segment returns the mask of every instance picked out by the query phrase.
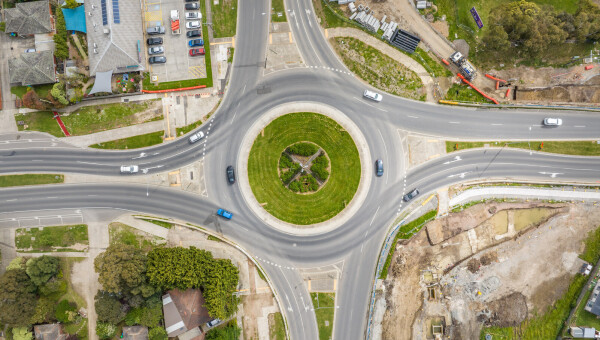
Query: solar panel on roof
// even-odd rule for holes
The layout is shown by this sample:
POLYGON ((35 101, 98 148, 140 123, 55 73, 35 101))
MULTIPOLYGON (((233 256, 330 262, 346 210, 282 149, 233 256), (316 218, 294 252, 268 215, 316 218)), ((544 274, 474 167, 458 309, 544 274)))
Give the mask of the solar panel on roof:
POLYGON ((101 7, 102 13, 103 25, 107 25, 108 24, 107 11, 106 4, 106 0, 101 0, 101 7))
POLYGON ((119 3, 118 1, 119 0, 114 0, 112 1, 113 7, 113 11, 114 23, 120 23, 119 3))

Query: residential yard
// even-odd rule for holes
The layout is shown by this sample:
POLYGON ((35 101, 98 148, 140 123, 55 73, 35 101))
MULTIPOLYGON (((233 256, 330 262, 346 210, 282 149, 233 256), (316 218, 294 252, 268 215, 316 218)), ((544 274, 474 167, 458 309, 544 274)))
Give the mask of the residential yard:
POLYGON ((554 141, 508 142, 499 142, 495 141, 479 142, 466 142, 446 141, 446 150, 448 153, 459 150, 484 147, 487 143, 491 147, 504 147, 517 148, 529 150, 541 151, 550 153, 574 155, 589 156, 600 156, 600 145, 595 141, 554 141))
POLYGON ((219 3, 215 5, 213 0, 211 2, 211 6, 214 35, 215 38, 229 37, 233 37, 236 33, 237 11, 237 0, 219 0, 219 3))
MULTIPOLYGON (((162 119, 162 107, 159 101, 148 101, 144 102, 120 103, 102 105, 95 105, 83 107, 67 115, 61 115, 62 120, 70 134, 74 136, 83 135, 138 124, 155 120, 162 119)), ((46 132, 58 137, 63 137, 64 135, 55 119, 53 119, 53 113, 48 111, 40 111, 31 113, 15 115, 16 122, 23 121, 25 125, 18 125, 19 130, 36 131, 46 132)))
POLYGON ((282 316, 280 312, 276 312, 278 313, 273 313, 268 315, 269 323, 269 340, 285 340, 286 338, 285 328, 282 316))
POLYGON ((332 332, 333 328, 333 323, 335 308, 335 293, 311 293, 312 302, 314 307, 319 331, 319 340, 327 340, 331 339, 332 332))
MULTIPOLYGON (((85 301, 75 290, 72 283, 71 276, 72 268, 74 263, 84 260, 86 258, 80 258, 67 257, 63 258, 60 258, 61 266, 61 270, 64 282, 66 282, 66 290, 63 296, 58 301, 66 300, 75 305, 76 311, 82 308, 87 309, 87 305, 85 301)), ((70 334, 74 334, 78 336, 78 338, 84 340, 88 338, 88 322, 87 318, 76 317, 74 321, 63 324, 64 331, 70 334)))
POLYGON ((158 144, 162 143, 163 139, 164 131, 159 131, 151 133, 115 140, 91 145, 88 146, 92 148, 105 149, 132 149, 141 148, 158 144))
POLYGON ((0 187, 22 186, 29 185, 54 184, 57 183, 64 183, 64 175, 56 174, 25 174, 23 175, 4 175, 0 176, 0 187))
POLYGON ((28 90, 30 88, 32 88, 40 98, 46 98, 48 94, 52 88, 54 84, 42 84, 44 85, 22 86, 15 86, 11 87, 11 93, 15 94, 18 98, 22 98, 28 90))
POLYGON ((110 245, 117 244, 130 245, 142 250, 143 252, 147 253, 152 249, 165 243, 167 241, 161 238, 144 232, 122 223, 114 222, 109 224, 110 245))
POLYGON ((56 226, 33 228, 21 228, 17 229, 15 238, 16 248, 21 252, 47 252, 51 251, 64 252, 82 251, 87 250, 89 242, 88 239, 87 225, 82 224, 78 225, 56 226))
POLYGON ((386 92, 407 98, 416 99, 424 101, 426 98, 426 93, 420 78, 417 74, 387 55, 355 38, 345 37, 337 37, 329 39, 332 45, 345 64, 352 72, 371 85, 386 92))
POLYGON ((271 5, 272 6, 271 19, 272 22, 286 22, 287 20, 284 4, 284 0, 272 0, 271 5))

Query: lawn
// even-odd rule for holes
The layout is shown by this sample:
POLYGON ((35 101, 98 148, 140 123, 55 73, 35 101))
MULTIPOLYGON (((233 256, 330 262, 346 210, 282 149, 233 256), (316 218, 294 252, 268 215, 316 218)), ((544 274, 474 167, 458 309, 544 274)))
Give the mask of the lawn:
POLYGON ((331 339, 332 332, 333 328, 333 323, 335 308, 335 293, 311 293, 312 302, 314 307, 316 316, 319 333, 319 340, 327 340, 331 339))
POLYGON ((555 141, 509 142, 499 142, 495 141, 479 142, 466 142, 446 141, 446 151, 449 153, 458 150, 483 147, 486 143, 493 147, 507 147, 524 149, 529 150, 541 151, 550 153, 574 155, 589 156, 600 156, 600 145, 594 141, 555 141))
POLYGON ((84 251, 89 243, 88 238, 87 225, 82 224, 78 225, 54 226, 39 228, 21 228, 17 229, 15 239, 16 247, 19 251, 30 252, 65 251, 84 251), (85 246, 77 249, 69 248, 77 244, 85 246))
POLYGON ((423 85, 419 76, 414 72, 387 55, 355 38, 345 37, 336 37, 329 39, 332 45, 347 67, 359 77, 367 82, 371 85, 386 92, 400 96, 413 99, 424 99, 426 96, 423 85))
POLYGON ((121 245, 130 245, 142 250, 142 251, 147 252, 156 247, 159 246, 165 242, 162 238, 149 234, 122 223, 114 222, 109 224, 110 245, 118 244, 121 245))
POLYGON ((89 147, 93 148, 102 149, 132 149, 141 148, 158 144, 162 143, 163 139, 164 131, 159 131, 151 133, 110 141, 91 145, 89 147))
POLYGON ((59 137, 65 137, 57 122, 53 118, 53 113, 48 111, 40 111, 38 112, 33 112, 25 114, 15 114, 15 122, 23 121, 25 125, 28 125, 26 130, 24 125, 18 125, 19 131, 37 131, 46 132, 54 136, 59 137))
POLYGON ((0 187, 22 186, 29 185, 54 184, 57 183, 64 183, 64 175, 54 174, 24 174, 22 175, 4 175, 0 176, 0 187))
POLYGON ((278 118, 271 122, 255 140, 249 155, 248 166, 249 181, 257 201, 270 213, 277 218, 295 224, 306 225, 325 221, 335 216, 349 204, 355 194, 360 180, 361 166, 358 151, 350 135, 334 121, 322 115, 304 112, 288 114, 278 118), (297 194, 283 186, 278 173, 278 163, 282 152, 286 147, 300 141, 312 141, 324 149, 331 161, 331 168, 329 180, 318 192, 310 194, 297 194))
POLYGON ((271 20, 273 22, 286 22, 287 20, 286 14, 284 6, 284 1, 282 0, 272 0, 271 5, 272 5, 271 20))
POLYGON ((21 86, 15 86, 11 87, 11 93, 15 94, 18 98, 22 98, 31 86, 36 93, 40 98, 46 98, 48 94, 52 88, 54 84, 43 84, 43 85, 21 86))
POLYGON ((285 326, 284 323, 283 318, 280 312, 269 314, 269 340, 286 340, 285 326))
POLYGON ((211 1, 212 20, 213 24, 212 25, 214 32, 214 38, 231 37, 235 36, 236 32, 237 12, 237 0, 220 0, 215 6, 214 1, 211 1))
POLYGON ((400 228, 396 234, 393 241, 390 246, 390 250, 388 253, 386 260, 382 269, 379 276, 379 279, 386 279, 388 270, 391 263, 393 252, 399 239, 408 239, 418 232, 426 223, 436 218, 437 212, 436 210, 431 210, 418 218, 400 227, 400 228))
POLYGON ((584 309, 589 298, 593 290, 593 286, 591 287, 587 287, 587 291, 584 296, 573 317, 571 320, 571 326, 578 326, 593 327, 600 330, 600 319, 597 319, 596 315, 589 312, 584 309))

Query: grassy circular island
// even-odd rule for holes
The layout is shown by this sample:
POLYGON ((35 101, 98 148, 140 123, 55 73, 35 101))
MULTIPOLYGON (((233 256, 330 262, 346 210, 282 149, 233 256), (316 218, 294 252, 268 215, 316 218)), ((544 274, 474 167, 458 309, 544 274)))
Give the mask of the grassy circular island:
POLYGON ((254 196, 264 209, 280 220, 299 225, 308 225, 325 221, 335 216, 349 204, 357 190, 360 181, 361 167, 358 151, 350 134, 333 120, 321 114, 304 112, 284 115, 272 121, 255 139, 248 158, 248 177, 254 196), (321 168, 315 167, 320 162, 309 161, 295 157, 284 157, 284 152, 291 156, 294 145, 302 145, 308 143, 315 145, 320 151, 312 154, 317 156, 326 154, 327 162, 321 168), (311 179, 306 176, 314 176, 320 184, 318 190, 293 190, 288 187, 293 179, 311 179), (298 166, 289 164, 288 160, 295 162, 304 162, 304 171, 298 170, 298 166), (291 177, 281 175, 290 171, 295 171, 295 176, 291 177), (282 156, 286 159, 285 164, 281 165, 282 156), (324 169, 327 174, 327 178, 322 178, 324 169))

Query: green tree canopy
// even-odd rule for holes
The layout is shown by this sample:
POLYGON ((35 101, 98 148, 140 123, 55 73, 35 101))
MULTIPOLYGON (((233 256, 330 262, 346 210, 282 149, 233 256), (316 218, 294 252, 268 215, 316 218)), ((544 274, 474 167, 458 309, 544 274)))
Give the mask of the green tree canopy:
POLYGON ((29 325, 30 320, 34 313, 37 299, 35 292, 36 288, 29 277, 24 270, 18 269, 6 271, 0 278, 0 322, 14 327, 25 326, 29 325))
POLYGON ((43 256, 29 259, 26 264, 26 273, 30 276, 31 280, 35 285, 40 286, 47 282, 51 278, 56 275, 59 271, 59 259, 55 257, 45 255, 43 256))
POLYGON ((12 332, 13 336, 13 340, 31 340, 33 339, 33 335, 31 331, 30 332, 28 327, 16 327, 18 328, 13 328, 12 332))
POLYGON ((99 321, 101 321, 113 324, 117 324, 124 319, 126 314, 124 310, 123 306, 119 300, 113 295, 107 292, 103 291, 99 291, 95 298, 95 308, 99 321))

